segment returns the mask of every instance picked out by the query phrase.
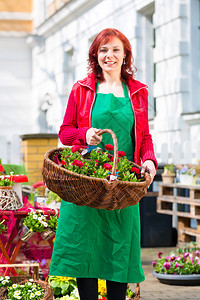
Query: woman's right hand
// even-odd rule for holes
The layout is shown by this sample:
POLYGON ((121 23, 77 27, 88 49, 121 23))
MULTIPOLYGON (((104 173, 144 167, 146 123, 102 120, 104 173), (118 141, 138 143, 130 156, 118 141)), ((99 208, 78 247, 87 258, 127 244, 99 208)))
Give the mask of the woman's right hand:
POLYGON ((89 145, 96 145, 100 143, 102 139, 102 136, 97 135, 97 132, 100 130, 96 128, 91 128, 87 130, 86 135, 86 143, 89 145))

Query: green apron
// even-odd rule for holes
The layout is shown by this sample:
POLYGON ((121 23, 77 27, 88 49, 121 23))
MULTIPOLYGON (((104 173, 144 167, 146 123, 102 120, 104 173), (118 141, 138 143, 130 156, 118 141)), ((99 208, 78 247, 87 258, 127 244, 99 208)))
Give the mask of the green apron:
MULTIPOLYGON (((88 207, 82 207, 62 201, 52 257, 50 271, 49 275, 90 278, 99 278, 113 281, 129 283, 136 283, 144 280, 144 275, 141 264, 140 249, 140 223, 139 204, 119 210, 110 211, 102 209, 96 209, 88 207)), ((92 113, 92 127, 99 128, 108 128, 114 131, 118 140, 119 149, 125 152, 127 157, 131 160, 133 159, 133 148, 131 138, 131 134, 134 118, 128 93, 126 86, 123 83, 124 93, 125 97, 116 97, 112 94, 105 94, 97 93, 92 113)), ((98 146, 103 149, 106 144, 113 144, 111 136, 107 133, 103 135, 102 141, 98 146)))

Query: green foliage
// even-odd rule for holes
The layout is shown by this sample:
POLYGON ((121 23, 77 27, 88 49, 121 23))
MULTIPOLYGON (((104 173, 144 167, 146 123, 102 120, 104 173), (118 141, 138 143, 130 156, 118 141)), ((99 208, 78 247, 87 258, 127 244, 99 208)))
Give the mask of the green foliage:
POLYGON ((53 216, 50 216, 50 219, 46 221, 48 222, 48 227, 55 232, 56 232, 58 220, 57 215, 53 216))
POLYGON ((40 233, 44 231, 48 226, 48 224, 45 216, 44 216, 40 213, 36 214, 35 212, 30 212, 32 213, 28 213, 28 215, 24 220, 23 224, 27 226, 30 230, 30 231, 34 232, 38 232, 40 233))
POLYGON ((69 295, 70 297, 71 294, 77 286, 76 281, 76 279, 71 277, 52 276, 49 276, 49 282, 51 287, 53 288, 54 292, 54 296, 61 297, 67 295, 69 295))
MULTIPOLYGON (((99 178, 108 178, 111 173, 113 165, 113 157, 107 152, 109 151, 102 152, 101 149, 93 149, 87 158, 83 157, 78 151, 72 153, 70 148, 65 148, 61 153, 61 160, 64 168, 76 173, 81 174, 92 177, 99 178)), ((140 181, 141 179, 140 175, 136 175, 135 171, 132 171, 132 165, 125 155, 124 157, 119 157, 117 166, 117 170, 116 175, 118 180, 125 181, 140 181)))
POLYGON ((9 228, 7 227, 3 224, 5 221, 6 220, 4 220, 0 222, 0 234, 2 234, 2 232, 7 230, 9 228))
POLYGON ((11 180, 9 179, 11 178, 5 177, 4 178, 0 178, 0 186, 13 186, 14 184, 15 183, 11 180))

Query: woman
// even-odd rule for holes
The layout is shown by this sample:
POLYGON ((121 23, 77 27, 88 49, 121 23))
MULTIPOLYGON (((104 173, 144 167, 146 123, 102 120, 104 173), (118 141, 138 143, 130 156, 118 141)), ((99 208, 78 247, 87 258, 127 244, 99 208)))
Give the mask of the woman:
MULTIPOLYGON (((71 145, 75 140, 79 140, 82 145, 97 145, 104 150, 105 144, 112 144, 111 137, 107 133, 103 137, 98 136, 97 131, 104 128, 111 128, 115 133, 118 140, 118 148, 126 153, 127 158, 139 164, 143 163, 143 174, 145 169, 149 170, 152 182, 156 172, 157 162, 154 155, 153 146, 148 124, 148 101, 147 86, 133 79, 134 73, 132 66, 132 53, 131 46, 128 40, 122 33, 115 29, 105 29, 97 35, 89 50, 89 74, 85 79, 78 81, 73 87, 68 102, 67 108, 59 134, 61 142, 66 145, 71 145)), ((76 277, 81 300, 98 300, 98 287, 97 282, 98 278, 105 279, 107 284, 108 300, 124 300, 126 295, 127 283, 143 282, 144 278, 140 256, 140 226, 139 205, 132 206, 119 210, 110 211, 85 207, 81 207, 62 201, 57 232, 55 242, 50 271, 51 275, 76 277)))

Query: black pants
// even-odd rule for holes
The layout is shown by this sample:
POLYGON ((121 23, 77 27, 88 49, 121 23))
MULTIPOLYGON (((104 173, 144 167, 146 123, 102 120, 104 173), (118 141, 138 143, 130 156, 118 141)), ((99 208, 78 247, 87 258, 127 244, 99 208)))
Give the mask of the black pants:
MULTIPOLYGON (((77 278, 77 284, 80 297, 81 300, 98 300, 98 279, 94 278, 77 278)), ((107 280, 106 282, 107 290, 107 296, 108 300, 125 300, 126 296, 127 287, 127 283, 121 283, 107 280)))

